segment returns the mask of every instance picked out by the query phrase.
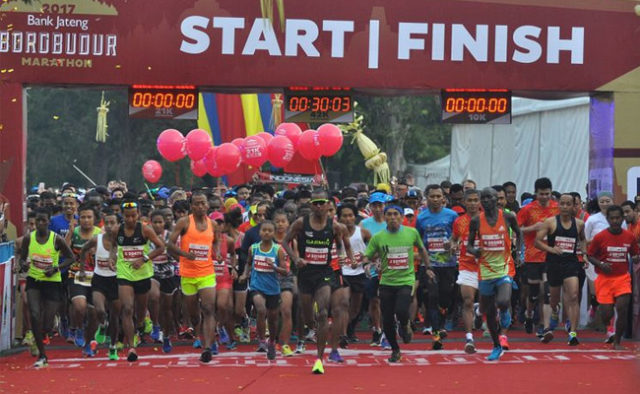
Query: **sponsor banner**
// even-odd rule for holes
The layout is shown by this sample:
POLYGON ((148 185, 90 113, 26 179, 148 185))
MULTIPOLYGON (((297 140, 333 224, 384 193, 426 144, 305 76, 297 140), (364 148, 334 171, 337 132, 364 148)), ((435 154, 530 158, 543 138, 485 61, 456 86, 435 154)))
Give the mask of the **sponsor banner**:
POLYGON ((274 174, 262 172, 257 172, 258 182, 267 183, 273 183, 296 184, 301 184, 318 186, 322 184, 322 175, 320 174, 315 176, 298 174, 274 174))

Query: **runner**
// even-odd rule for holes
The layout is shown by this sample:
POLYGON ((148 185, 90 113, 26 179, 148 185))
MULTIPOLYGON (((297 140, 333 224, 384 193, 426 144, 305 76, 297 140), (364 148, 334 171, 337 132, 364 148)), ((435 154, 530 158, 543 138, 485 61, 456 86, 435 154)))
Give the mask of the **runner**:
POLYGON ((280 287, 277 274, 286 275, 287 270, 284 253, 280 245, 274 242, 275 225, 269 220, 261 222, 260 231, 261 242, 252 245, 248 257, 248 264, 242 276, 238 277, 240 282, 245 282, 250 271, 250 296, 256 310, 256 333, 259 341, 258 352, 267 352, 267 360, 274 360, 276 356, 276 345, 278 318, 280 302, 280 287), (269 329, 269 341, 265 340, 265 318, 269 329))
POLYGON ((180 264, 181 286, 184 297, 183 301, 187 308, 193 327, 198 327, 202 322, 203 351, 200 357, 200 362, 207 363, 211 361, 212 353, 217 353, 217 345, 215 341, 216 324, 215 319, 216 289, 216 280, 213 263, 213 258, 220 260, 220 234, 217 224, 207 217, 208 203, 206 195, 200 191, 195 191, 191 197, 191 214, 178 220, 173 231, 170 235, 168 243, 170 251, 180 256, 180 264), (180 235, 180 247, 176 247, 176 241, 180 235))
POLYGON ((550 299, 551 313, 550 326, 545 328, 542 343, 549 343, 553 338, 553 327, 557 326, 559 319, 559 305, 561 290, 564 294, 564 301, 563 306, 567 312, 572 329, 569 333, 568 345, 575 346, 579 344, 576 332, 579 320, 579 276, 583 268, 578 259, 578 250, 586 254, 584 230, 584 222, 574 217, 574 199, 572 195, 566 193, 561 195, 559 202, 559 215, 545 220, 542 227, 537 233, 535 245, 538 249, 546 252, 547 275, 550 288, 550 299), (546 237, 547 243, 543 242, 546 237))
MULTIPOLYGON (((26 289, 27 276, 28 276, 27 272, 21 272, 20 266, 16 265, 13 272, 17 274, 18 284, 18 289, 20 293, 20 297, 22 309, 23 333, 22 345, 29 347, 32 356, 38 356, 38 351, 33 334, 30 318, 30 314, 28 305, 26 289)), ((30 211, 27 215, 27 223, 26 234, 15 240, 15 256, 19 256, 23 240, 29 237, 29 234, 36 231, 35 220, 35 211, 30 211)))
POLYGON ((595 281, 597 300, 600 304, 600 311, 603 324, 607 327, 614 314, 614 306, 618 317, 615 324, 615 332, 613 342, 613 349, 622 350, 621 339, 626 329, 628 309, 632 291, 628 258, 630 255, 635 265, 640 261, 640 250, 634 237, 629 231, 622 229, 623 217, 622 209, 615 204, 607 208, 606 217, 609 224, 609 228, 597 234, 589 245, 587 259, 596 267, 597 277, 595 281))
POLYGON ((390 344, 392 352, 388 361, 392 363, 401 361, 400 348, 396 336, 396 320, 397 318, 399 332, 405 344, 410 343, 413 335, 409 320, 409 309, 415 282, 415 276, 413 260, 414 256, 414 247, 418 247, 426 273, 430 280, 434 280, 435 276, 420 236, 414 228, 401 225, 403 218, 404 209, 396 205, 386 206, 384 213, 387 225, 386 229, 377 233, 371 238, 363 258, 363 264, 368 273, 370 269, 370 261, 376 256, 380 257, 380 295, 385 335, 390 344))
POLYGON ((525 238, 525 273, 529 289, 529 294, 525 316, 525 329, 528 334, 533 332, 534 309, 539 308, 539 293, 543 292, 544 307, 538 309, 543 319, 543 324, 538 335, 542 335, 543 327, 548 327, 550 318, 549 295, 546 288, 546 253, 536 248, 535 243, 536 233, 542 226, 543 221, 558 214, 557 202, 551 200, 552 183, 548 178, 540 178, 535 181, 534 187, 536 200, 521 208, 517 215, 518 221, 525 238))
POLYGON ((422 286, 428 293, 428 314, 433 329, 432 348, 438 350, 443 348, 442 340, 448 335, 442 326, 444 318, 452 306, 457 272, 457 264, 455 256, 450 247, 450 239, 452 232, 453 222, 459 217, 456 212, 444 206, 445 202, 443 191, 440 185, 433 184, 426 187, 427 203, 427 209, 423 210, 418 217, 416 228, 420 234, 428 252, 431 264, 433 266, 436 279, 432 280, 422 277, 422 286))
POLYGON ((110 259, 117 260, 116 267, 119 299, 122 304, 122 328, 129 345, 129 352, 127 358, 129 362, 137 361, 138 357, 136 350, 137 342, 140 336, 136 337, 134 321, 134 305, 136 321, 139 327, 138 332, 144 332, 144 322, 147 310, 148 293, 151 287, 151 278, 153 274, 152 260, 164 252, 164 243, 158 237, 151 227, 143 225, 139 220, 140 214, 138 202, 134 201, 125 201, 122 205, 123 222, 119 227, 116 240, 117 248, 112 248, 110 259), (152 242, 156 247, 150 254, 149 252, 148 240, 152 242), (117 257, 112 255, 117 252, 117 257))
POLYGON ((510 181, 506 181, 508 182, 503 183, 502 187, 505 193, 505 197, 506 201, 505 208, 512 212, 516 214, 519 212, 520 208, 519 204, 517 200, 517 188, 515 183, 510 181))
POLYGON ((497 192, 491 188, 484 188, 481 192, 480 196, 483 212, 471 219, 469 227, 469 235, 467 243, 467 251, 478 258, 479 268, 479 279, 478 288, 480 296, 480 308, 486 319, 493 343, 493 350, 486 360, 493 361, 499 360, 504 351, 499 341, 499 328, 496 320, 499 311, 500 326, 506 328, 511 325, 511 316, 509 310, 511 298, 512 280, 508 275, 511 252, 511 241, 509 229, 517 235, 518 249, 520 249, 522 238, 516 217, 497 208, 497 192), (479 246, 475 246, 476 238, 480 241, 479 246))
MULTIPOLYGON (((466 251, 466 245, 469 233, 469 224, 474 217, 478 215, 480 204, 480 193, 476 190, 470 189, 464 192, 464 202, 466 209, 466 213, 456 219, 453 225, 453 233, 451 241, 452 250, 458 255, 458 278, 456 282, 460 287, 460 291, 463 303, 462 308, 462 314, 465 330, 465 347, 464 349, 467 354, 472 354, 476 352, 475 344, 472 333, 474 320, 474 303, 478 287, 478 263, 475 257, 466 251)), ((475 243, 476 247, 480 246, 478 238, 475 243)))
MULTIPOLYGON (((116 277, 116 262, 110 259, 110 250, 115 247, 116 238, 119 226, 117 215, 108 208, 103 211, 104 234, 98 234, 83 245, 80 254, 80 261, 85 261, 86 254, 91 250, 95 250, 93 264, 94 268, 91 283, 92 298, 98 324, 98 328, 95 334, 96 343, 101 344, 106 341, 105 333, 109 335, 110 340, 109 351, 109 359, 115 361, 119 359, 116 347, 119 330, 121 303, 118 297, 118 285, 116 277), (109 312, 108 331, 106 327, 107 307, 109 312)), ((83 272, 84 267, 80 265, 80 273, 83 272)))
POLYGON ((47 367, 48 361, 44 347, 43 336, 51 331, 54 315, 58 310, 59 304, 62 300, 62 280, 60 272, 73 262, 73 253, 63 238, 49 229, 50 223, 50 211, 46 208, 36 208, 36 230, 22 240, 20 256, 20 265, 23 271, 28 269, 26 288, 29 309, 32 329, 38 351, 38 360, 34 363, 35 368, 47 367), (65 257, 64 263, 58 263, 61 255, 65 257))
MULTIPOLYGON (((289 345, 289 341, 291 336, 293 323, 293 302, 297 295, 296 275, 297 269, 295 265, 291 265, 289 256, 284 254, 285 267, 287 268, 287 273, 278 275, 280 287, 280 315, 282 323, 279 338, 282 345, 281 351, 283 356, 288 357, 293 356, 294 352, 289 345)), ((277 210, 273 215, 273 222, 275 226, 274 242, 281 245, 285 238, 290 224, 286 213, 282 210, 277 210)), ((292 249, 296 250, 296 240, 293 241, 292 249)))
POLYGON ((314 190, 311 197, 312 213, 296 220, 290 228, 282 246, 298 268, 298 285, 301 297, 303 312, 311 315, 315 303, 317 308, 316 313, 316 319, 318 324, 317 337, 317 358, 312 369, 314 374, 323 374, 324 370, 322 360, 328 332, 328 311, 331 294, 331 285, 335 277, 330 265, 331 253, 331 247, 334 242, 342 242, 347 254, 347 263, 354 261, 347 231, 343 225, 334 223, 328 217, 327 212, 329 207, 327 191, 320 190, 314 190), (290 244, 294 239, 298 240, 299 257, 293 251, 290 244))

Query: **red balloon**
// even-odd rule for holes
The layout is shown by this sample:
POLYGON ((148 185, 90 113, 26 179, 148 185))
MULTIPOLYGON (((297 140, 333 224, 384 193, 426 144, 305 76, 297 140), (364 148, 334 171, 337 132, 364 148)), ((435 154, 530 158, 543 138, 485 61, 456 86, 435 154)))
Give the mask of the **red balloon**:
POLYGON ((222 169, 218 167, 216 159, 218 147, 211 147, 203 160, 206 166, 207 171, 211 176, 216 177, 222 177, 225 173, 222 169))
POLYGON ((243 162, 244 150, 244 138, 237 138, 231 141, 231 143, 235 145, 239 149, 241 156, 241 163, 243 162))
POLYGON ((152 183, 156 183, 161 178, 162 174, 162 168, 159 162, 152 160, 148 160, 143 164, 142 169, 142 173, 146 181, 152 183))
POLYGON ((274 135, 282 135, 288 137, 295 147, 302 133, 301 128, 297 124, 293 123, 281 123, 276 129, 274 135))
POLYGON ((286 166, 293 158, 295 151, 293 143, 286 137, 282 135, 278 135, 272 139, 268 146, 268 156, 269 160, 273 166, 282 168, 286 166))
POLYGON ((323 156, 329 157, 334 155, 340 150, 343 143, 343 136, 341 130, 337 126, 333 124, 328 123, 320 126, 317 131, 319 136, 320 146, 323 156))
POLYGON ((263 139, 257 136, 252 136, 245 138, 243 156, 244 162, 250 165, 255 167, 259 167, 266 162, 267 158, 267 148, 266 144, 263 139))
POLYGON ((298 141, 298 149, 300 153, 305 159, 310 160, 318 160, 322 155, 319 138, 318 131, 311 129, 303 132, 298 141))
POLYGON ((171 162, 174 162, 185 157, 186 154, 185 149, 185 138, 180 131, 173 129, 165 129, 157 138, 157 148, 162 157, 171 162))
POLYGON ((217 148, 216 153, 216 157, 215 159, 219 168, 226 173, 231 173, 235 171, 240 164, 241 160, 241 155, 240 151, 237 146, 231 143, 223 143, 217 148))
POLYGON ((198 177, 203 177, 207 172, 207 168, 203 158, 202 160, 195 161, 191 160, 190 165, 190 166, 192 173, 198 177))
POLYGON ((267 132, 261 132, 256 135, 260 137, 266 142, 264 143, 268 146, 270 142, 273 138, 274 136, 271 134, 267 132))
POLYGON ((186 139, 186 150, 188 155, 192 160, 197 161, 202 159, 208 152, 212 145, 210 136, 205 130, 199 129, 194 129, 187 134, 186 139))

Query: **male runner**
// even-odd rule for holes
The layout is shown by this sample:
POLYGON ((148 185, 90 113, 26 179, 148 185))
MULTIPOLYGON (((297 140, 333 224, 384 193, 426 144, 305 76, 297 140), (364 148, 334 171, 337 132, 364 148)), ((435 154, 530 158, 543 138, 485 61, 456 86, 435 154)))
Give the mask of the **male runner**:
POLYGON ((487 360, 492 361, 498 360, 504 352, 499 340, 499 329, 496 319, 497 313, 496 306, 500 313, 500 327, 507 328, 511 323, 511 316, 509 312, 512 286, 511 279, 508 275, 511 252, 511 239, 509 229, 517 235, 518 250, 520 248, 522 238, 516 217, 497 208, 497 192, 491 188, 484 188, 480 195, 483 212, 471 219, 467 244, 467 251, 478 258, 479 266, 479 279, 480 307, 482 312, 485 316, 494 347, 487 360), (480 242, 479 248, 474 245, 477 238, 480 242))
POLYGON ((39 355, 34 365, 35 368, 46 367, 48 362, 44 347, 43 338, 44 333, 50 332, 54 316, 62 299, 62 280, 60 271, 73 262, 73 253, 62 237, 49 229, 50 221, 50 211, 46 208, 37 208, 36 213, 36 230, 22 240, 20 256, 20 265, 23 270, 28 270, 26 289, 32 329, 39 355), (65 263, 59 263, 61 253, 65 258, 65 263))
POLYGON ((515 183, 510 181, 506 181, 502 186, 505 193, 506 202, 505 207, 516 214, 519 212, 520 208, 519 204, 517 200, 517 188, 515 183))
POLYGON ((414 262, 414 247, 417 247, 422 258, 421 261, 425 268, 426 275, 433 281, 435 275, 430 265, 428 256, 419 234, 414 228, 401 225, 403 218, 404 209, 396 205, 390 205, 385 208, 386 229, 374 235, 368 245, 363 260, 367 273, 370 269, 369 261, 376 256, 380 257, 380 271, 381 277, 379 289, 383 316, 383 324, 385 335, 390 344, 392 352, 389 362, 394 363, 401 360, 400 350, 396 336, 396 319, 397 317, 399 331, 404 343, 410 343, 412 336, 412 331, 409 320, 409 309, 415 282, 414 262))
POLYGON ((216 295, 216 279, 214 270, 213 259, 222 260, 220 253, 220 232, 216 222, 207 217, 208 203, 206 194, 201 191, 195 191, 191 197, 191 215, 179 219, 169 237, 168 246, 170 252, 180 256, 180 266, 181 286, 185 304, 189 313, 193 327, 198 327, 200 323, 200 315, 202 311, 202 336, 204 340, 204 349, 200 358, 200 362, 207 363, 211 361, 212 353, 217 353, 217 347, 214 343, 216 331, 215 313, 216 295), (180 236, 180 248, 175 244, 180 236))
MULTIPOLYGON (((579 319, 579 276, 583 268, 578 259, 577 251, 581 250, 584 255, 586 252, 584 229, 584 222, 574 217, 574 200, 571 194, 562 194, 559 201, 559 208, 560 214, 545 220, 542 227, 537 233, 535 246, 546 253, 547 275, 550 288, 550 297, 551 315, 550 326, 557 326, 559 318, 559 305, 561 290, 564 294, 564 305, 573 330, 569 332, 568 345, 575 346, 579 344, 576 331, 579 319), (546 237, 547 243, 543 242, 546 237)), ((546 344, 553 339, 553 331, 550 327, 546 327, 541 341, 546 344)))
POLYGON ((622 203, 621 206, 624 215, 624 219, 627 226, 627 230, 633 234, 637 241, 640 240, 640 222, 638 219, 638 214, 636 211, 636 205, 633 201, 627 200, 622 203))
POLYGON ((640 249, 633 235, 629 231, 622 229, 623 216, 622 209, 615 204, 607 208, 606 217, 609 223, 609 228, 597 234, 589 245, 587 258, 595 267, 598 275, 595 281, 595 285, 597 300, 600 304, 602 321, 607 327, 614 314, 614 306, 618 317, 615 324, 615 332, 613 342, 613 348, 619 350, 624 349, 620 343, 623 334, 626 328, 627 319, 626 318, 632 291, 631 280, 629 269, 628 257, 630 256, 636 265, 640 260, 640 249))
POLYGON ((322 359, 327 340, 328 328, 328 310, 330 301, 332 281, 336 278, 330 265, 332 244, 342 242, 347 255, 347 264, 354 260, 346 227, 328 218, 327 212, 329 208, 328 195, 325 190, 318 189, 313 191, 311 195, 312 213, 296 220, 291 226, 282 245, 294 264, 298 265, 298 285, 302 303, 303 313, 310 315, 315 301, 317 309, 316 319, 318 324, 317 337, 317 358, 312 369, 313 374, 324 374, 322 359), (295 238, 298 242, 299 256, 295 254, 290 245, 295 238))

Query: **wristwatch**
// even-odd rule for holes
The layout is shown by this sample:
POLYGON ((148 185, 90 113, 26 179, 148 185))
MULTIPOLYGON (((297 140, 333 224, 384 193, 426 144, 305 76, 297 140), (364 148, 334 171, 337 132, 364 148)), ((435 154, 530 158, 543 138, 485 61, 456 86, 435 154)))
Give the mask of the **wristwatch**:
POLYGON ((148 255, 144 254, 143 253, 143 258, 144 262, 148 262, 150 259, 148 255))

